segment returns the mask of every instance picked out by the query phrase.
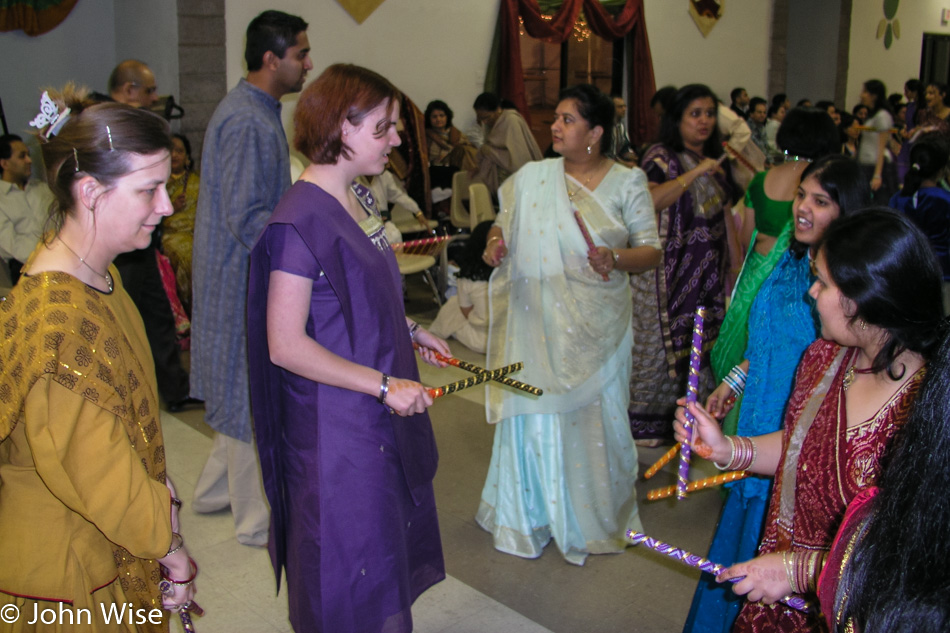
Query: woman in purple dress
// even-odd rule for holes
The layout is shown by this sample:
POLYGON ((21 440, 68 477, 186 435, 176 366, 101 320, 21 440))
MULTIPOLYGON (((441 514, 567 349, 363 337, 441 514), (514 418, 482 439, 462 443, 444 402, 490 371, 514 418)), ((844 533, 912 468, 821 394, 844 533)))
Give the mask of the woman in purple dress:
POLYGON ((412 630, 411 605, 420 594, 445 576, 432 483, 438 454, 426 409, 433 401, 419 381, 412 343, 432 365, 435 352, 449 355, 447 344, 405 317, 399 271, 370 191, 354 183, 356 176, 381 174, 393 147, 397 146, 398 92, 386 79, 362 67, 338 64, 330 67, 302 93, 295 114, 295 147, 312 161, 296 184, 283 196, 252 253, 248 308, 248 332, 253 414, 266 494, 272 509, 269 549, 277 578, 286 570, 290 620, 295 631, 407 633, 412 630))

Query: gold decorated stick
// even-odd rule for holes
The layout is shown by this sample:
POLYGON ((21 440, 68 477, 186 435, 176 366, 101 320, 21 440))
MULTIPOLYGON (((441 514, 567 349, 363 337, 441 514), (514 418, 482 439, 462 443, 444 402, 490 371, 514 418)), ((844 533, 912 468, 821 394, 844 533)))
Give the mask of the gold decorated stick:
POLYGON ((650 479, 679 453, 681 444, 677 443, 666 453, 657 460, 644 474, 644 479, 650 479))
MULTIPOLYGON (((692 492, 734 481, 740 480, 749 476, 748 471, 733 471, 711 477, 689 482, 686 487, 686 492, 692 492)), ((660 500, 674 495, 677 491, 677 485, 672 485, 667 487, 653 490, 648 493, 647 499, 650 501, 660 500)))
POLYGON ((427 390, 429 394, 432 398, 436 398, 456 392, 482 383, 491 380, 505 376, 509 373, 521 370, 523 367, 523 362, 518 362, 513 364, 493 370, 487 371, 462 380, 458 381, 436 388, 431 388, 427 390))
MULTIPOLYGON (((437 352, 434 352, 436 359, 453 366, 475 374, 479 374, 492 371, 456 358, 443 356, 437 352)), ((515 380, 502 376, 491 379, 497 382, 534 395, 539 396, 543 395, 543 390, 537 387, 515 380)), ((420 346, 415 344, 417 348, 420 346)))

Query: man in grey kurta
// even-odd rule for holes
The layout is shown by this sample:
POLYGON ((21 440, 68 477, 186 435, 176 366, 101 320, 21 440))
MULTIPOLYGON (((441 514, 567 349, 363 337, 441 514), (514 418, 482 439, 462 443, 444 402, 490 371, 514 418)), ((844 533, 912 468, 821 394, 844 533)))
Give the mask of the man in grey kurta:
POLYGON ((249 23, 245 56, 249 73, 219 104, 208 125, 202 152, 202 174, 197 206, 193 253, 193 299, 191 369, 191 396, 205 400, 205 420, 217 433, 212 451, 197 484, 193 504, 197 512, 211 512, 231 507, 239 543, 262 546, 267 544, 269 513, 263 494, 259 464, 252 440, 246 334, 246 301, 250 251, 283 193, 291 184, 288 144, 281 122, 281 96, 301 90, 308 71, 312 68, 304 20, 278 11, 266 11, 249 23))

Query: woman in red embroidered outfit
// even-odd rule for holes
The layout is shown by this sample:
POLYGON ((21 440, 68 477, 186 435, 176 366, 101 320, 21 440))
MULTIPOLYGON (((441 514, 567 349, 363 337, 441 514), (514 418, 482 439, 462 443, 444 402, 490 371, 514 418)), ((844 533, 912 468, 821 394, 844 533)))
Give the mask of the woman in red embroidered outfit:
MULTIPOLYGON (((906 218, 890 210, 871 209, 837 220, 828 228, 815 262, 817 279, 809 292, 820 314, 822 337, 807 349, 798 369, 795 386, 786 411, 785 430, 754 438, 723 436, 715 422, 701 406, 689 406, 698 421, 692 439, 697 452, 730 470, 747 470, 776 477, 759 557, 730 567, 717 577, 720 582, 740 577, 733 590, 748 597, 733 631, 820 631, 825 626, 816 609, 806 614, 775 603, 791 593, 813 598, 818 573, 849 502, 876 480, 881 456, 892 436, 905 420, 924 372, 923 367, 935 348, 942 314, 940 269, 924 237, 906 218)), ((677 439, 683 441, 683 409, 677 410, 677 439)))
POLYGON ((831 630, 836 632, 873 631, 932 633, 947 631, 950 626, 950 566, 950 505, 946 501, 946 484, 950 477, 950 370, 950 336, 945 328, 943 343, 934 355, 910 416, 895 442, 877 486, 865 490, 850 505, 821 575, 818 592, 822 611, 831 630))

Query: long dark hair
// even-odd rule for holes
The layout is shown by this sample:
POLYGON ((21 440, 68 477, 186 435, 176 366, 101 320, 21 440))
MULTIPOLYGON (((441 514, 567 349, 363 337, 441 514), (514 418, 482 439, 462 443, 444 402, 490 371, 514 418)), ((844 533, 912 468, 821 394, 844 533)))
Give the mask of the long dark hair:
POLYGON ((950 518, 950 505, 947 501, 947 483, 950 479, 950 380, 950 337, 944 323, 942 342, 932 359, 908 420, 893 442, 878 481, 880 492, 871 503, 869 518, 859 531, 860 535, 844 568, 837 589, 836 604, 845 603, 835 630, 842 633, 850 619, 862 633, 936 633, 950 630, 950 518))
POLYGON ((430 117, 434 111, 442 111, 446 117, 446 129, 451 128, 454 114, 450 107, 443 100, 433 100, 428 104, 424 113, 424 127, 429 130, 431 127, 430 117))
MULTIPOLYGON (((839 217, 844 217, 870 204, 871 194, 869 184, 856 161, 837 154, 823 157, 809 165, 802 173, 801 183, 810 177, 814 177, 823 190, 839 208, 839 217)), ((793 235, 788 249, 799 259, 808 251, 809 246, 795 239, 793 235)))
POLYGON ((809 107, 796 107, 787 113, 778 130, 776 137, 777 146, 789 153, 806 158, 813 159, 840 152, 839 133, 831 117, 825 109, 809 107))
POLYGON ((887 331, 888 337, 872 363, 872 369, 877 372, 886 370, 893 380, 903 377, 903 367, 894 367, 896 357, 906 350, 917 353, 928 361, 940 337, 939 326, 943 317, 942 290, 942 271, 927 238, 914 222, 894 210, 880 207, 862 210, 858 213, 833 221, 826 230, 819 248, 824 255, 831 278, 842 294, 853 302, 857 308, 850 318, 853 323, 859 319, 887 331))
POLYGON ((884 83, 876 79, 872 79, 864 82, 863 87, 866 91, 874 97, 874 105, 868 108, 869 112, 869 117, 874 116, 879 110, 884 109, 890 112, 889 104, 884 83))
POLYGON ((950 144, 942 133, 927 133, 920 137, 911 149, 910 155, 911 167, 905 176, 903 188, 901 192, 901 196, 911 196, 918 191, 924 180, 936 180, 947 166, 950 155, 950 144))
MULTIPOLYGON (((670 102, 661 123, 660 138, 660 143, 669 147, 678 153, 684 151, 685 147, 680 131, 680 124, 687 108, 693 101, 703 98, 711 98, 716 109, 719 101, 715 94, 708 86, 701 84, 690 84, 680 88, 670 102)), ((723 150, 717 124, 714 124, 710 136, 705 142, 703 148, 703 155, 708 158, 717 158, 722 155, 723 150)))
POLYGON ((482 255, 486 247, 489 230, 493 225, 493 221, 488 220, 480 223, 475 227, 461 252, 456 258, 456 262, 459 266, 458 277, 478 281, 487 281, 494 269, 483 261, 482 255))

